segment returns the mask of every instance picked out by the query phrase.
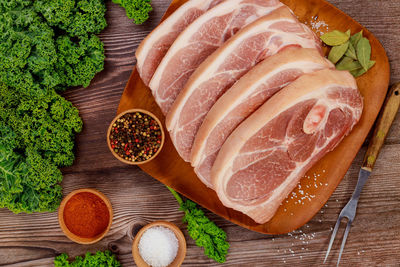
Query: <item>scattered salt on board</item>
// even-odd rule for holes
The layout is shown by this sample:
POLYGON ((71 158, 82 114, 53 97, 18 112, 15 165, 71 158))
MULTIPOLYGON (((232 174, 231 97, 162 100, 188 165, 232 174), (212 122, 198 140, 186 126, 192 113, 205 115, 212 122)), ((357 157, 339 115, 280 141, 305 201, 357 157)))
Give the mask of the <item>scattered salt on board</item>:
POLYGON ((150 228, 145 231, 140 239, 138 246, 140 255, 145 262, 153 267, 165 267, 172 263, 176 256, 178 251, 179 246, 178 241, 173 231, 165 227, 159 226, 155 226, 150 228))

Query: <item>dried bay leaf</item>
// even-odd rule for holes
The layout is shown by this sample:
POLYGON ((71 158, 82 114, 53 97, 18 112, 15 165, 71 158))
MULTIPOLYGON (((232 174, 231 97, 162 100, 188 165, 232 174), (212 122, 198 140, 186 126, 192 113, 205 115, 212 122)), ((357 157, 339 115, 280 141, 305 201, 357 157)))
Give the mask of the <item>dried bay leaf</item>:
POLYGON ((335 30, 321 36, 321 40, 326 44, 332 47, 328 56, 328 59, 335 64, 337 70, 346 70, 350 72, 354 77, 358 77, 362 75, 367 72, 370 68, 374 66, 375 62, 371 60, 371 46, 368 39, 363 36, 363 30, 351 36, 351 31, 342 32, 335 30))
POLYGON ((370 59, 371 55, 371 46, 368 39, 363 37, 358 42, 356 48, 356 52, 358 60, 362 66, 365 70, 366 71, 368 70, 369 66, 370 59))
POLYGON ((359 41, 363 36, 363 30, 361 30, 361 31, 357 33, 350 37, 350 43, 353 45, 354 49, 357 45, 359 41))
POLYGON ((363 69, 361 65, 358 61, 355 61, 351 58, 346 56, 340 61, 336 64, 336 69, 341 70, 347 70, 351 72, 353 71, 357 71, 361 69, 363 69))
POLYGON ((350 72, 354 77, 358 77, 364 74, 371 68, 375 65, 376 62, 372 60, 368 63, 368 69, 366 70, 363 68, 361 68, 357 70, 350 71, 350 72))
POLYGON ((322 41, 326 44, 330 46, 335 46, 343 44, 349 40, 349 36, 345 33, 341 32, 337 30, 333 30, 335 31, 329 32, 324 34, 320 37, 322 41))
POLYGON ((349 42, 349 45, 348 49, 345 54, 346 56, 351 58, 355 60, 357 60, 357 57, 355 49, 351 42, 349 42))
POLYGON ((343 44, 336 46, 332 47, 332 48, 328 56, 328 58, 331 62, 335 64, 341 59, 348 49, 349 45, 349 43, 348 41, 343 44))
POLYGON ((365 69, 361 68, 361 69, 350 71, 351 74, 356 78, 366 73, 365 69))
POLYGON ((372 60, 370 60, 368 70, 370 69, 375 65, 376 61, 372 60))
POLYGON ((342 64, 346 64, 350 62, 351 62, 355 61, 351 58, 346 56, 344 57, 335 65, 338 66, 342 64))

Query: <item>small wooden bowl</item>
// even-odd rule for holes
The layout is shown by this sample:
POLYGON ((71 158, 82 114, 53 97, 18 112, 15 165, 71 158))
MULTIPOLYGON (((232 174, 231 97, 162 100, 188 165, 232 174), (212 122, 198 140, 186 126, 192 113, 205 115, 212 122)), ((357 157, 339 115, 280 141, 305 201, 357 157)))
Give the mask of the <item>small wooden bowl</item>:
POLYGON ((139 165, 147 163, 156 157, 159 153, 163 147, 165 139, 165 135, 164 132, 163 127, 159 119, 152 113, 146 110, 140 109, 129 109, 124 112, 117 115, 111 122, 107 132, 107 143, 110 150, 114 156, 115 157, 120 161, 127 164, 134 165, 139 165), (120 157, 117 153, 115 153, 111 146, 110 141, 110 134, 112 127, 116 120, 120 118, 124 115, 128 113, 135 113, 133 112, 138 112, 146 114, 153 118, 158 124, 160 128, 161 132, 161 143, 159 148, 153 156, 148 159, 144 161, 132 162, 120 157))
POLYGON ((139 242, 144 232, 148 229, 152 227, 159 226, 165 227, 173 231, 178 241, 179 248, 178 249, 177 254, 174 260, 168 267, 177 267, 181 266, 186 255, 186 241, 184 236, 181 230, 174 224, 170 222, 164 221, 155 221, 143 227, 137 234, 134 239, 132 247, 132 254, 135 262, 138 267, 152 267, 146 263, 142 258, 139 252, 139 247, 138 249, 139 242))
POLYGON ((112 224, 113 216, 113 212, 111 204, 108 198, 102 193, 94 189, 85 188, 81 189, 75 190, 68 194, 62 201, 59 208, 58 214, 58 218, 60 226, 65 235, 71 240, 77 243, 82 244, 92 244, 97 242, 103 238, 109 231, 112 224), (75 195, 82 192, 86 192, 91 193, 97 196, 102 200, 103 200, 107 207, 109 212, 110 217, 108 225, 104 232, 96 236, 91 238, 81 237, 71 232, 67 227, 64 220, 64 210, 67 202, 75 195))

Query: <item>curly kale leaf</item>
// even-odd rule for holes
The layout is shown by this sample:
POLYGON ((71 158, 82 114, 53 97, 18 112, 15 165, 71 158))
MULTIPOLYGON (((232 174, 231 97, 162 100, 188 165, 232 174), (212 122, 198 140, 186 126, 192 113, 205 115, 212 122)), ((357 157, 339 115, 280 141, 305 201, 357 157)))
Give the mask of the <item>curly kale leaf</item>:
POLYGON ((74 147, 74 135, 82 130, 82 121, 79 116, 79 111, 68 101, 54 92, 50 91, 42 97, 35 98, 23 96, 10 89, 4 88, 0 90, 0 118, 9 125, 18 137, 18 149, 29 149, 38 153, 45 159, 59 167, 65 166, 69 166, 73 163, 74 157, 73 149, 74 147), (13 102, 8 100, 13 98, 13 102))
POLYGON ((0 133, 1 137, 0 144, 0 208, 7 208, 15 213, 24 212, 28 213, 40 211, 54 211, 58 206, 62 197, 62 190, 59 184, 62 179, 62 175, 59 169, 52 163, 44 159, 35 151, 27 150, 25 158, 13 150, 17 147, 17 136, 11 129, 2 122, 0 122, 0 133))
POLYGON ((54 26, 66 31, 71 36, 85 36, 89 33, 93 33, 97 34, 107 26, 105 18, 106 7, 103 0, 36 0, 34 4, 35 10, 41 13, 48 23, 49 25, 54 26))
POLYGON ((70 263, 68 260, 68 255, 64 253, 56 257, 54 261, 54 267, 79 267, 96 266, 119 267, 121 266, 120 262, 116 259, 115 255, 108 251, 99 251, 94 254, 88 253, 83 257, 77 256, 74 261, 70 263))
POLYGON ((21 184, 20 178, 18 174, 25 171, 26 167, 22 162, 22 157, 12 151, 17 147, 17 136, 12 130, 12 129, 0 121, 0 137, 1 135, 0 144, 0 206, 4 206, 5 200, 12 199, 11 194, 17 194, 23 191, 23 188, 21 184))
POLYGON ((56 64, 56 68, 58 72, 63 79, 63 84, 67 86, 77 86, 82 85, 86 88, 90 83, 90 81, 94 78, 95 74, 104 69, 104 58, 105 60, 103 44, 96 35, 92 35, 89 37, 83 37, 78 44, 73 42, 69 37, 65 36, 59 37, 56 42, 57 44, 58 60, 56 64))
POLYGON ((0 81, 17 89, 24 94, 32 96, 45 94, 49 89, 83 85, 87 87, 95 74, 103 69, 104 59, 104 50, 102 42, 96 37, 91 35, 92 32, 97 33, 106 26, 104 16, 105 6, 102 0, 91 0, 73 1, 71 5, 69 1, 39 1, 32 2, 21 1, 8 4, 4 0, 0 0, 0 9, 4 10, 0 15, 0 81), (63 24, 57 20, 68 21, 68 27, 63 24), (67 59, 71 55, 74 59, 67 59))
POLYGON ((141 24, 145 22, 149 17, 149 12, 153 10, 151 4, 151 0, 113 0, 111 1, 117 4, 118 4, 124 8, 126 12, 127 17, 133 20, 135 24, 141 24))
POLYGON ((22 8, 26 6, 30 6, 31 5, 33 0, 12 0, 14 1, 6 0, 0 0, 0 13, 2 13, 10 10, 14 10, 17 8, 22 8))
POLYGON ((189 234, 193 240, 195 240, 197 246, 204 248, 205 255, 214 260, 220 263, 226 262, 226 257, 229 248, 229 244, 226 240, 227 237, 225 232, 206 217, 203 211, 197 207, 196 203, 189 200, 183 201, 179 194, 171 188, 167 187, 171 192, 177 200, 180 206, 180 210, 184 211, 185 214, 182 221, 188 224, 187 228, 189 234))
POLYGON ((54 31, 34 12, 32 8, 28 8, 20 10, 13 10, 0 14, 0 80, 10 86, 17 88, 21 91, 26 93, 32 95, 42 92, 42 88, 59 84, 57 77, 53 77, 52 67, 57 60, 54 42, 54 31), (46 80, 42 79, 46 76, 46 80))
POLYGON ((104 50, 102 42, 93 34, 98 33, 106 26, 105 13, 106 8, 103 0, 0 0, 0 123, 2 128, 0 132, 0 207, 6 207, 15 212, 51 211, 58 206, 61 195, 61 172, 56 168, 71 165, 74 159, 74 135, 82 130, 82 123, 77 110, 72 104, 56 94, 55 90, 61 91, 70 86, 88 86, 95 74, 103 69, 104 61, 104 50))
POLYGON ((62 175, 58 167, 71 165, 74 159, 73 149, 74 145, 74 135, 82 130, 82 122, 76 108, 70 103, 53 91, 49 91, 46 95, 39 97, 28 97, 19 93, 14 89, 0 83, 0 207, 5 207, 16 213, 23 212, 29 213, 33 212, 52 211, 56 210, 62 198, 62 190, 60 185, 62 175))

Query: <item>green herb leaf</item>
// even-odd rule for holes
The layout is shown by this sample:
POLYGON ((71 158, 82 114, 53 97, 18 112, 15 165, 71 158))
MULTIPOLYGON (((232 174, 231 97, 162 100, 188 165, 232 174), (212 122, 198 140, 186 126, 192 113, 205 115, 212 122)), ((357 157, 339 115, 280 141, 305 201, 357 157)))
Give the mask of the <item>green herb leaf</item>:
POLYGON ((336 46, 332 47, 332 48, 328 56, 328 58, 331 62, 335 64, 341 59, 348 49, 349 45, 349 44, 348 40, 347 42, 341 45, 336 46))
POLYGON ((23 212, 29 213, 34 212, 55 211, 62 198, 61 180, 62 174, 58 167, 70 166, 74 159, 74 138, 76 133, 81 131, 82 125, 78 110, 69 102, 55 92, 63 91, 70 86, 88 86, 94 75, 103 69, 104 61, 104 51, 103 42, 95 35, 107 26, 105 17, 106 7, 104 0, 14 0, 8 1, 0 0, 0 208, 7 208, 16 213, 23 212))
POLYGON ((98 251, 94 254, 90 254, 92 253, 87 252, 84 257, 80 256, 77 256, 74 261, 70 262, 68 260, 68 254, 64 253, 58 256, 54 260, 54 267, 81 267, 96 266, 119 267, 121 266, 120 262, 116 258, 116 256, 109 251, 98 251))
POLYGON ((351 34, 351 30, 349 29, 344 33, 349 36, 350 39, 351 34))
POLYGON ((152 6, 151 5, 151 0, 113 0, 111 1, 117 4, 118 4, 125 9, 127 17, 131 19, 133 19, 134 24, 141 24, 145 22, 149 17, 149 12, 153 10, 152 6))
POLYGON ((370 69, 375 65, 376 61, 372 60, 370 60, 368 70, 370 69))
POLYGON ((336 64, 336 69, 341 70, 355 71, 356 70, 362 69, 362 67, 358 61, 354 61, 352 58, 345 56, 340 62, 336 64))
POLYGON ((368 65, 368 70, 363 69, 365 68, 360 68, 356 70, 350 71, 350 72, 354 77, 358 77, 364 74, 371 68, 375 65, 376 62, 374 61, 370 61, 368 65))
POLYGON ((180 210, 184 211, 185 214, 182 221, 188 224, 187 229, 189 234, 193 240, 195 240, 196 245, 204 248, 205 255, 214 260, 220 263, 226 262, 226 257, 230 245, 226 240, 227 237, 225 232, 206 217, 203 211, 197 207, 196 203, 189 200, 184 201, 176 191, 171 188, 167 186, 178 202, 180 206, 180 210))
POLYGON ((360 40, 357 44, 356 49, 357 57, 359 61, 363 68, 367 71, 369 67, 370 58, 371 54, 371 47, 368 39, 363 37, 360 40))
POLYGON ((355 60, 357 60, 357 57, 355 49, 351 42, 349 42, 349 45, 348 49, 345 54, 346 56, 351 58, 355 60))
POLYGON ((77 109, 51 89, 44 97, 30 97, 24 96, 17 90, 6 86, 0 82, 0 208, 6 207, 15 213, 24 212, 28 213, 50 211, 56 210, 62 198, 62 192, 60 184, 63 175, 57 167, 72 165, 74 158, 74 134, 82 130, 82 123, 77 109))
POLYGON ((359 41, 363 36, 363 32, 361 29, 361 31, 357 33, 350 37, 350 41, 354 48, 355 47, 356 47, 359 41))
POLYGON ((61 91, 71 86, 82 86, 87 87, 96 74, 104 68, 104 51, 103 42, 93 33, 98 33, 107 26, 105 16, 106 8, 104 0, 86 0, 82 1, 72 0, 54 0, 14 1, 0 1, 0 81, 20 92, 32 96, 36 96, 51 88, 61 91))
POLYGON ((345 33, 335 30, 333 31, 328 33, 326 33, 321 36, 321 40, 326 44, 330 46, 335 46, 340 45, 348 41, 349 40, 349 36, 345 33))
POLYGON ((356 78, 366 73, 365 69, 361 68, 361 69, 350 71, 351 74, 356 78))

